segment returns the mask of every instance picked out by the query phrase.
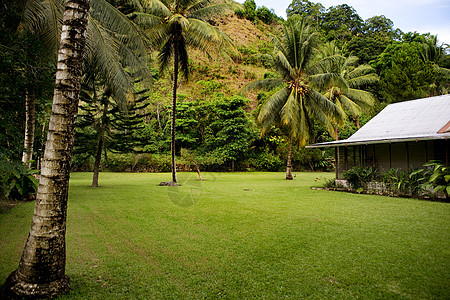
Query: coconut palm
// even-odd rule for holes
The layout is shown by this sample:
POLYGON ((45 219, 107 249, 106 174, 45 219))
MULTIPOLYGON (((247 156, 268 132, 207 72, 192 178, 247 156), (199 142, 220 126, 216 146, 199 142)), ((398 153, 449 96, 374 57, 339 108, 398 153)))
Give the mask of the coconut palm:
POLYGON ((430 88, 430 96, 447 94, 450 89, 450 70, 441 66, 444 62, 446 55, 446 53, 450 48, 449 44, 443 44, 439 45, 438 42, 437 36, 431 34, 426 40, 422 47, 421 54, 422 58, 425 62, 429 61, 433 63, 437 77, 435 82, 430 88))
MULTIPOLYGON (((126 96, 133 85, 134 81, 130 73, 147 78, 151 77, 145 63, 142 59, 148 48, 144 36, 139 27, 106 0, 93 0, 91 12, 88 23, 86 49, 84 56, 84 73, 93 73, 104 78, 110 90, 116 95, 115 99, 125 102, 126 96)), ((16 5, 21 14, 17 27, 17 31, 28 31, 39 36, 48 50, 49 59, 55 59, 59 41, 62 13, 64 9, 64 0, 19 0, 16 5)), ((33 149, 33 145, 35 122, 35 98, 33 92, 25 92, 26 107, 26 114, 23 162, 30 162, 33 149)))
MULTIPOLYGON (((361 113, 374 105, 375 99, 371 93, 360 89, 378 81, 379 77, 374 73, 374 69, 367 64, 357 66, 358 58, 355 56, 344 57, 341 51, 335 46, 334 42, 329 42, 322 47, 320 54, 322 71, 334 73, 339 76, 331 81, 324 94, 327 98, 338 106, 342 111, 344 115, 348 114, 352 115, 359 129, 358 117, 361 113)), ((335 138, 338 139, 337 124, 335 124, 335 138)))
POLYGON ((69 289, 69 279, 65 272, 65 237, 68 188, 75 121, 78 108, 78 101, 82 71, 83 53, 85 46, 90 0, 68 0, 63 17, 63 26, 58 57, 55 89, 54 93, 52 111, 36 202, 35 211, 31 228, 18 269, 9 276, 5 284, 5 292, 11 296, 19 298, 47 298, 54 297, 69 289))
POLYGON ((153 45, 159 49, 158 60, 161 71, 167 70, 172 58, 173 58, 171 130, 172 182, 177 183, 175 155, 175 128, 177 91, 179 70, 187 80, 189 73, 188 58, 188 47, 198 49, 210 55, 212 51, 224 53, 228 51, 236 52, 232 43, 228 36, 222 32, 216 27, 210 25, 207 20, 220 15, 228 11, 233 6, 225 3, 219 3, 213 0, 140 0, 138 7, 139 12, 134 13, 135 21, 143 26, 150 29, 149 33, 153 45))
POLYGON ((292 17, 283 25, 283 33, 281 38, 274 38, 275 51, 273 55, 274 65, 281 76, 280 78, 264 79, 251 83, 246 89, 272 89, 276 88, 276 92, 261 105, 258 116, 258 120, 262 127, 262 135, 269 131, 273 126, 287 126, 289 130, 289 151, 287 160, 286 179, 292 179, 291 162, 293 146, 295 141, 300 147, 306 145, 310 138, 311 124, 314 119, 325 126, 332 133, 334 121, 342 121, 341 110, 318 91, 324 88, 337 76, 331 73, 319 73, 320 67, 315 58, 318 41, 317 34, 314 29, 306 25, 305 20, 292 17))

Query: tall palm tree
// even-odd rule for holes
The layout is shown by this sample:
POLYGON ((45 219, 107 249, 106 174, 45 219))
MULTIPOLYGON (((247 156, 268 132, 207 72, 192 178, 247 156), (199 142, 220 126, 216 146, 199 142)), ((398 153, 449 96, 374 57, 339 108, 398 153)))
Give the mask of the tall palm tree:
POLYGON ((5 284, 5 292, 13 297, 46 298, 54 297, 69 290, 69 279, 65 272, 65 238, 68 188, 75 122, 77 113, 83 60, 83 53, 85 46, 86 34, 90 5, 90 0, 68 0, 63 17, 63 24, 58 57, 55 90, 48 134, 32 225, 22 256, 18 269, 9 276, 5 284))
MULTIPOLYGON (((84 56, 84 66, 86 71, 93 72, 106 79, 108 85, 119 101, 126 102, 126 96, 133 85, 133 79, 130 73, 145 78, 151 78, 151 75, 141 57, 145 55, 148 48, 143 34, 138 26, 106 0, 93 0, 91 12, 88 23, 86 49, 84 56)), ((16 5, 21 12, 20 19, 17 26, 17 31, 27 31, 39 36, 48 50, 49 59, 55 59, 61 30, 61 21, 64 8, 64 0, 19 0, 16 5)), ((26 114, 23 162, 30 161, 32 156, 35 122, 35 98, 33 92, 25 92, 26 114)))
POLYGON ((171 59, 173 58, 171 130, 172 182, 177 183, 175 155, 175 136, 176 102, 179 70, 187 80, 189 73, 188 56, 188 47, 198 49, 210 55, 211 51, 224 53, 231 51, 237 53, 229 37, 216 27, 210 25, 207 20, 222 14, 234 6, 230 4, 222 3, 212 0, 141 0, 138 7, 139 12, 134 13, 135 21, 150 29, 149 34, 153 43, 159 50, 158 59, 161 71, 168 69, 171 59))
POLYGON ((251 83, 246 89, 277 89, 277 91, 262 104, 258 116, 258 120, 262 127, 262 135, 269 131, 273 126, 287 126, 289 130, 289 151, 287 160, 286 179, 293 180, 291 163, 293 146, 295 142, 300 146, 306 145, 310 138, 311 124, 314 119, 324 125, 329 131, 333 132, 333 120, 342 121, 342 114, 338 107, 322 95, 319 91, 329 84, 337 75, 332 73, 320 73, 320 67, 315 58, 318 41, 317 34, 312 27, 307 26, 304 19, 292 17, 283 25, 283 33, 281 38, 274 38, 275 51, 273 55, 274 65, 281 76, 280 78, 264 79, 251 83))
MULTIPOLYGON (((336 47, 334 42, 329 42, 324 45, 321 50, 319 56, 321 59, 320 63, 322 71, 336 74, 339 76, 331 81, 324 94, 327 98, 338 106, 344 116, 348 114, 352 115, 358 128, 360 129, 358 117, 361 113, 374 105, 375 101, 375 97, 369 92, 363 90, 363 88, 378 81, 379 77, 374 72, 375 70, 367 64, 357 65, 358 57, 354 56, 345 57, 340 50, 336 47)), ((337 124, 335 124, 335 139, 338 140, 338 131, 337 124)))

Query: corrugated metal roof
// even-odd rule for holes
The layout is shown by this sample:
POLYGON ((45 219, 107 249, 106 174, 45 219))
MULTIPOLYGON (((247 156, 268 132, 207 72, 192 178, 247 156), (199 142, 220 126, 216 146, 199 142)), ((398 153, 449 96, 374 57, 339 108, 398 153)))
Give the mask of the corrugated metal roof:
POLYGON ((450 132, 437 133, 450 121, 450 94, 441 96, 420 99, 387 105, 384 109, 350 137, 350 139, 312 145, 308 147, 315 147, 334 146, 346 144, 368 144, 379 143, 389 141, 425 140, 446 138, 450 137, 450 132))

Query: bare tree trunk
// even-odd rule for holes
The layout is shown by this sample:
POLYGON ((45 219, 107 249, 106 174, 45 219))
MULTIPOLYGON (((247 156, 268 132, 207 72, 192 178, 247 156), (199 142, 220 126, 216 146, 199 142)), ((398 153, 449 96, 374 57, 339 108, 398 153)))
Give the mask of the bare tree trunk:
POLYGON ((108 95, 106 99, 106 100, 104 104, 102 117, 99 135, 97 143, 97 149, 94 163, 92 187, 98 187, 99 172, 102 154, 106 127, 105 121, 107 116, 108 110, 108 95))
POLYGON ((66 245, 65 240, 68 188, 76 118, 78 106, 83 57, 90 4, 90 0, 68 0, 63 17, 62 33, 58 59, 55 89, 46 145, 32 224, 18 269, 11 274, 6 281, 4 288, 6 296, 22 298, 53 298, 69 290, 69 279, 65 272, 66 245))
POLYGON ((178 68, 179 60, 178 53, 175 49, 174 54, 174 67, 172 95, 172 105, 171 128, 171 158, 172 180, 174 183, 178 183, 177 178, 176 170, 175 153, 175 138, 176 130, 175 126, 176 116, 176 97, 178 77, 178 68))
POLYGON ((286 175, 286 180, 293 180, 292 171, 292 167, 291 162, 292 158, 293 146, 293 138, 291 137, 289 142, 289 146, 287 162, 286 175))
POLYGON ((358 129, 360 129, 359 117, 357 116, 355 116, 355 122, 358 129))
POLYGON ((26 90, 25 101, 26 114, 25 127, 24 149, 22 158, 22 162, 27 164, 30 169, 31 163, 32 158, 34 141, 35 131, 35 122, 36 118, 35 113, 35 106, 36 98, 34 93, 27 91, 26 90))

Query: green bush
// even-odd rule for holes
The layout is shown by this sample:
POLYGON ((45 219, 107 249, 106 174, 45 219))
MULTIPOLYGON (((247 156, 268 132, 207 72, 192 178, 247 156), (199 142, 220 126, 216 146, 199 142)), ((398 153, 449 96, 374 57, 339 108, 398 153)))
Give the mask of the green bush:
POLYGON ((249 168, 258 171, 269 171, 273 172, 282 170, 284 167, 284 161, 278 156, 266 149, 265 151, 259 154, 254 158, 250 158, 248 161, 249 168))
POLYGON ((424 172, 424 189, 433 189, 434 192, 443 192, 445 196, 448 200, 450 193, 450 167, 444 165, 443 161, 433 160, 425 164, 424 167, 432 167, 424 172))
POLYGON ((423 176, 422 174, 423 170, 411 170, 411 171, 395 169, 389 169, 383 176, 381 181, 385 183, 387 190, 388 188, 389 193, 396 195, 420 195, 423 190, 421 182, 423 181, 423 176))
POLYGON ((378 169, 371 167, 354 167, 343 173, 344 177, 347 181, 351 188, 359 192, 362 192, 369 182, 377 179, 378 175, 378 169))
POLYGON ((29 169, 20 161, 16 161, 10 162, 3 154, 0 158, 0 198, 16 199, 16 200, 25 198, 35 193, 36 193, 39 183, 35 176, 38 172, 37 170, 33 170, 29 169))

